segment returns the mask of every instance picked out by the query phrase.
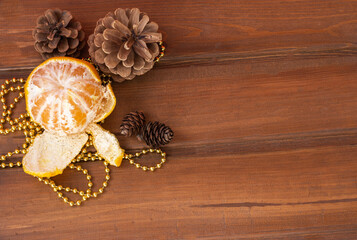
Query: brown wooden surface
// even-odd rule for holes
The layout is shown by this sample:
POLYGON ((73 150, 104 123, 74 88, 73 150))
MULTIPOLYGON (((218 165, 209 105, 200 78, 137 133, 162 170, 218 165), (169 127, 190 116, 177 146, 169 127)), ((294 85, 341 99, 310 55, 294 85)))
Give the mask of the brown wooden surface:
MULTIPOLYGON (((135 140, 119 137, 119 127, 122 117, 131 110, 143 110, 150 119, 165 122, 175 131, 175 140, 163 149, 168 153, 168 163, 161 169, 152 174, 137 170, 124 161, 120 168, 112 168, 112 180, 105 194, 94 200, 90 199, 80 207, 71 208, 61 202, 50 188, 18 169, 0 170, 0 239, 357 239, 357 1, 337 0, 265 1, 261 0, 231 1, 101 1, 78 1, 0 0, 0 79, 27 75, 42 60, 34 50, 31 32, 35 24, 35 19, 47 9, 57 7, 69 10, 82 24, 88 36, 93 30, 97 19, 118 7, 138 7, 158 23, 168 45, 167 54, 153 70, 135 80, 113 85, 118 101, 115 111, 106 119, 104 127, 117 135, 122 146, 130 152, 145 146, 135 140)), ((55 178, 59 184, 83 187, 84 180, 67 169, 63 175, 55 178)), ((0 138, 0 152, 6 152, 22 143, 21 133, 0 138)), ((98 163, 84 164, 93 174, 95 183, 102 181, 103 167, 98 163)), ((23 102, 19 110, 25 111, 23 102)))

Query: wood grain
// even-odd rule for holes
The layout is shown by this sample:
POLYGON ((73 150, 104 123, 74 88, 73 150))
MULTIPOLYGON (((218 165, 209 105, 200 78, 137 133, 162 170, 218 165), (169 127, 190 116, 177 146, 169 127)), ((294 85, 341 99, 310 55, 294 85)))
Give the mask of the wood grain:
MULTIPOLYGON (((96 1, 0 1, 0 79, 25 76, 41 61, 32 46, 31 31, 35 18, 50 6, 70 10, 82 23, 87 34, 91 33, 98 18, 117 7, 138 7, 149 14, 154 21, 158 22, 168 44, 168 54, 152 71, 132 81, 112 85, 119 102, 115 110, 105 121, 103 126, 117 135, 122 146, 132 153, 145 146, 133 138, 125 138, 119 135, 119 127, 122 117, 131 110, 143 110, 149 119, 165 122, 175 131, 175 140, 163 149, 168 153, 168 162, 163 169, 150 173, 136 170, 126 162, 119 168, 112 168, 112 180, 104 195, 77 208, 70 208, 60 201, 50 188, 18 169, 4 169, 0 175, 1 202, 0 207, 0 239, 272 239, 357 239, 357 162, 355 158, 357 151, 357 64, 356 45, 357 1, 183 1, 179 2, 170 1, 107 1, 100 4, 96 1)), ((67 169, 56 181, 64 185, 84 187, 84 179, 67 169)), ((22 144, 23 137, 19 133, 0 138, 0 153, 22 144)), ((105 176, 101 163, 88 163, 83 165, 93 173, 95 185, 105 176)), ((146 158, 145 162, 154 163, 156 158, 146 158)), ((24 112, 22 101, 16 111, 24 112)))

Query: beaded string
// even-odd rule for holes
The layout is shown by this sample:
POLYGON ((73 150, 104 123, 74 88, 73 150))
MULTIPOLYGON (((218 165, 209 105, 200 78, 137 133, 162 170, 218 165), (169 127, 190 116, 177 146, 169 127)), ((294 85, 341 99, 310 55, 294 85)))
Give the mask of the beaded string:
MULTIPOLYGON (((70 206, 80 206, 82 203, 90 198, 95 198, 102 194, 107 186, 110 179, 110 172, 109 163, 107 162, 95 152, 95 153, 88 151, 89 147, 93 146, 93 138, 90 134, 87 142, 84 146, 81 151, 72 161, 67 168, 80 172, 86 176, 88 189, 84 190, 80 190, 76 188, 65 187, 61 185, 57 185, 51 178, 47 178, 35 177, 41 182, 51 187, 53 191, 57 193, 57 196, 70 206), (105 179, 101 186, 95 191, 92 189, 93 185, 92 178, 87 169, 82 168, 78 163, 88 161, 102 161, 105 168, 105 179), (79 199, 75 200, 71 200, 66 194, 66 192, 71 192, 79 195, 79 199)), ((26 94, 21 90, 24 88, 23 83, 26 81, 22 78, 14 78, 11 80, 6 80, 4 84, 1 85, 0 98, 2 105, 3 112, 0 121, 0 134, 5 135, 15 132, 16 130, 23 131, 25 138, 25 143, 22 144, 22 148, 17 148, 13 151, 9 151, 6 155, 0 155, 1 168, 6 168, 21 167, 22 165, 21 161, 5 163, 4 161, 15 155, 23 155, 27 153, 29 147, 33 142, 36 136, 43 133, 44 129, 38 124, 31 120, 28 113, 21 114, 16 118, 12 117, 14 107, 26 94), (13 99, 13 103, 7 105, 5 97, 7 94, 18 91, 18 96, 13 99), (9 86, 17 83, 21 84, 14 87, 15 86, 9 86), (8 129, 3 125, 8 124, 8 129)), ((124 154, 124 160, 128 160, 130 164, 144 171, 149 171, 153 172, 157 169, 161 168, 166 161, 166 153, 161 151, 160 149, 145 149, 134 154, 124 154), (161 162, 153 166, 148 166, 142 165, 134 160, 134 159, 149 153, 155 153, 161 155, 161 162)))

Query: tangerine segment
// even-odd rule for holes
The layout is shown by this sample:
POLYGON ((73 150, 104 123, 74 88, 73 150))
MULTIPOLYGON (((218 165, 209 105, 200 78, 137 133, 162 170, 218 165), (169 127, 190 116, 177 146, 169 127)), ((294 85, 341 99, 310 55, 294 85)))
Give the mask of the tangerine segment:
POLYGON ((38 177, 52 177, 56 175, 61 174, 67 166, 80 152, 83 146, 88 140, 88 135, 85 133, 78 134, 65 136, 56 135, 45 131, 44 133, 36 137, 33 144, 29 147, 28 152, 23 158, 22 164, 25 172, 31 175, 38 177))
POLYGON ((88 62, 68 57, 55 57, 47 60, 33 70, 27 80, 25 87, 27 109, 32 119, 43 127, 48 131, 63 135, 84 132, 88 125, 99 118, 103 119, 113 111, 116 101, 110 85, 106 87, 102 86, 100 78, 94 67, 88 62))

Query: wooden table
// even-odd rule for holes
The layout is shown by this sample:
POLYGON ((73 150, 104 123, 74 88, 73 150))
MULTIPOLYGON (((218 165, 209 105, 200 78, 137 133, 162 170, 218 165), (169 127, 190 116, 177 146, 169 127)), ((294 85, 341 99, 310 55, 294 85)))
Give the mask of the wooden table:
MULTIPOLYGON (((119 126, 124 115, 133 110, 143 110, 149 120, 158 120, 167 124, 175 131, 174 141, 162 149, 168 153, 168 161, 163 168, 153 173, 135 169, 127 161, 119 168, 112 168, 112 179, 105 193, 97 199, 91 199, 79 207, 70 207, 62 202, 52 190, 18 168, 2 170, 0 176, 0 239, 357 239, 357 0, 265 1, 259 0, 223 1, 138 1, 134 0, 80 1, 0 0, 0 74, 1 84, 7 78, 26 77, 42 60, 33 47, 32 31, 36 18, 48 8, 68 9, 81 22, 87 35, 91 34, 98 19, 118 7, 138 7, 158 23, 167 44, 167 54, 150 72, 131 81, 112 84, 119 103, 103 126, 116 134, 122 146, 131 153, 146 146, 133 138, 125 138, 119 135, 119 126)), ((4 153, 23 143, 21 132, 0 137, 0 152, 4 153)), ((59 184, 82 187, 86 183, 80 175, 67 170, 55 179, 59 184)), ((93 175, 95 184, 101 182, 104 177, 103 166, 99 162, 83 164, 93 175)), ((145 158, 148 164, 155 163, 156 158, 145 158)), ((24 111, 23 101, 17 111, 24 111)))

